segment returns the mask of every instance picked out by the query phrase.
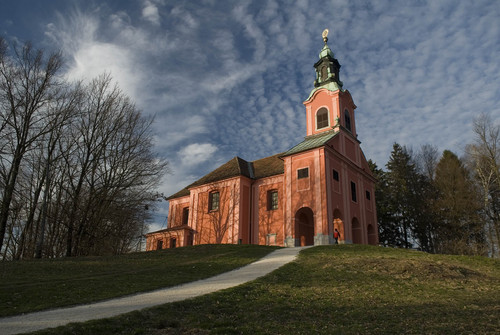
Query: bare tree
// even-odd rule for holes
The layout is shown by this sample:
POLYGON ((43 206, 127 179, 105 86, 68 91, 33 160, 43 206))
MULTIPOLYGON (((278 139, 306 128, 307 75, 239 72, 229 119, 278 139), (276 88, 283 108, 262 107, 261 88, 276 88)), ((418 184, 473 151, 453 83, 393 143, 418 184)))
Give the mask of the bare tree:
POLYGON ((57 112, 50 108, 50 103, 58 93, 60 83, 56 75, 62 65, 60 53, 53 53, 46 58, 43 51, 34 49, 29 42, 20 47, 14 47, 14 57, 9 57, 6 42, 0 38, 0 175, 2 187, 0 210, 0 251, 3 244, 13 199, 21 166, 27 152, 33 149, 38 140, 51 131, 51 120, 57 112))
POLYGON ((471 144, 466 147, 466 151, 468 156, 468 161, 475 173, 475 177, 479 182, 482 192, 483 206, 486 222, 486 228, 489 240, 490 248, 490 255, 498 257, 500 254, 499 250, 500 234, 500 125, 494 125, 489 114, 481 114, 474 122, 475 143, 471 144))
POLYGON ((96 78, 86 85, 68 83, 55 75, 61 65, 61 56, 56 53, 45 57, 41 50, 34 50, 30 43, 13 49, 14 55, 8 56, 8 45, 0 38, 0 255, 3 259, 39 257, 52 257, 126 252, 131 248, 144 229, 149 213, 145 208, 155 203, 153 195, 162 176, 169 171, 167 162, 154 154, 151 127, 153 119, 144 117, 130 100, 106 74, 96 78))
POLYGON ((425 175, 431 182, 434 178, 435 171, 439 160, 439 153, 438 148, 434 146, 429 144, 425 144, 421 146, 421 147, 416 156, 417 167, 418 167, 421 173, 425 175))
MULTIPOLYGON (((129 218, 137 218, 130 211, 141 212, 139 208, 144 208, 145 204, 152 201, 156 185, 167 170, 167 162, 155 156, 152 150, 152 139, 151 126, 153 119, 144 118, 129 99, 113 82, 110 76, 105 74, 94 79, 85 89, 85 103, 80 110, 78 123, 72 136, 75 140, 70 146, 72 155, 66 157, 67 170, 72 174, 68 177, 71 207, 67 219, 67 256, 89 253, 100 242, 106 244, 119 231, 123 231, 119 227, 124 221, 111 216, 121 217, 124 211, 130 213, 129 218)), ((133 229, 137 237, 137 229, 133 229)), ((139 217, 144 218, 145 212, 139 217)), ((138 220, 133 220, 134 225, 138 220)))

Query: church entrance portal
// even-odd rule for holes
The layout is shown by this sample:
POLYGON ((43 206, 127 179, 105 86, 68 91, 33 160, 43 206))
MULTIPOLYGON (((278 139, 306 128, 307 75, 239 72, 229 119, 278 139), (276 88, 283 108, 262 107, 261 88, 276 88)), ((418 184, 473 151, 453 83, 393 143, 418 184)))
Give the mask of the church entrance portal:
POLYGON ((298 210, 295 215, 295 236, 296 246, 301 246, 314 245, 314 218, 313 211, 309 208, 305 207, 298 210))

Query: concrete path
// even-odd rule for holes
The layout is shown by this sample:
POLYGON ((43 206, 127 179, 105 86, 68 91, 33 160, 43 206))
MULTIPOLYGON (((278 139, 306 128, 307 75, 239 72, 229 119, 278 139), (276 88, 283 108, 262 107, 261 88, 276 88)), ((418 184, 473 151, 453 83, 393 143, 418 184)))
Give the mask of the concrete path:
POLYGON ((265 275, 294 260, 302 248, 287 248, 279 249, 259 260, 241 268, 209 278, 173 287, 100 302, 86 305, 44 311, 4 318, 0 318, 0 334, 9 335, 30 332, 47 328, 51 328, 74 322, 82 322, 90 320, 112 317, 129 312, 167 303, 174 302, 199 296, 240 285, 265 275))

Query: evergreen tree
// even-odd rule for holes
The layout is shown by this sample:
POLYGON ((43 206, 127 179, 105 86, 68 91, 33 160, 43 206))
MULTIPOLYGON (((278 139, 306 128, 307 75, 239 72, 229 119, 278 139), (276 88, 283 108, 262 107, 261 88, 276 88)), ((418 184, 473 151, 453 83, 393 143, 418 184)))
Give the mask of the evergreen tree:
POLYGON ((419 172, 410 150, 396 143, 393 146, 390 159, 387 164, 387 171, 384 175, 385 180, 384 182, 385 194, 381 195, 385 202, 384 206, 387 211, 384 215, 384 221, 379 220, 380 227, 384 239, 390 244, 401 247, 408 248, 416 246, 425 251, 432 252, 434 248, 432 236, 433 226, 430 213, 430 201, 432 198, 433 189, 430 180, 423 174, 419 172))
POLYGON ((392 212, 392 208, 389 194, 387 173, 378 167, 373 161, 369 160, 368 163, 373 174, 377 181, 375 185, 375 193, 377 216, 379 232, 379 243, 386 246, 400 246, 400 232, 393 218, 392 212))
POLYGON ((435 177, 435 185, 438 192, 438 197, 434 206, 434 211, 439 224, 436 233, 436 246, 437 252, 443 253, 462 254, 484 254, 485 250, 485 239, 483 225, 479 215, 481 207, 479 193, 471 179, 469 172, 457 156, 450 151, 445 150, 436 168, 435 177))
POLYGON ((415 213, 412 194, 416 176, 416 169, 410 154, 406 148, 396 143, 395 143, 389 160, 387 164, 387 185, 388 209, 390 213, 390 222, 384 223, 388 226, 382 228, 382 230, 388 229, 397 235, 392 237, 395 246, 407 248, 411 247, 411 231, 412 223, 415 213))

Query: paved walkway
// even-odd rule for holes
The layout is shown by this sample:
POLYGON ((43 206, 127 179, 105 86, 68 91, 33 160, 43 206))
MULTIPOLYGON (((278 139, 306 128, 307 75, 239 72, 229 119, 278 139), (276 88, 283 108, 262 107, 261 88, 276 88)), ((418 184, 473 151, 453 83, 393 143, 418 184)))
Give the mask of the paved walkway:
POLYGON ((279 249, 259 260, 241 268, 206 279, 173 287, 100 302, 86 305, 50 310, 4 318, 0 318, 0 333, 6 335, 30 332, 42 329, 55 327, 74 322, 80 322, 111 317, 133 311, 191 298, 240 285, 258 278, 271 272, 289 262, 294 260, 302 248, 287 248, 279 249))

